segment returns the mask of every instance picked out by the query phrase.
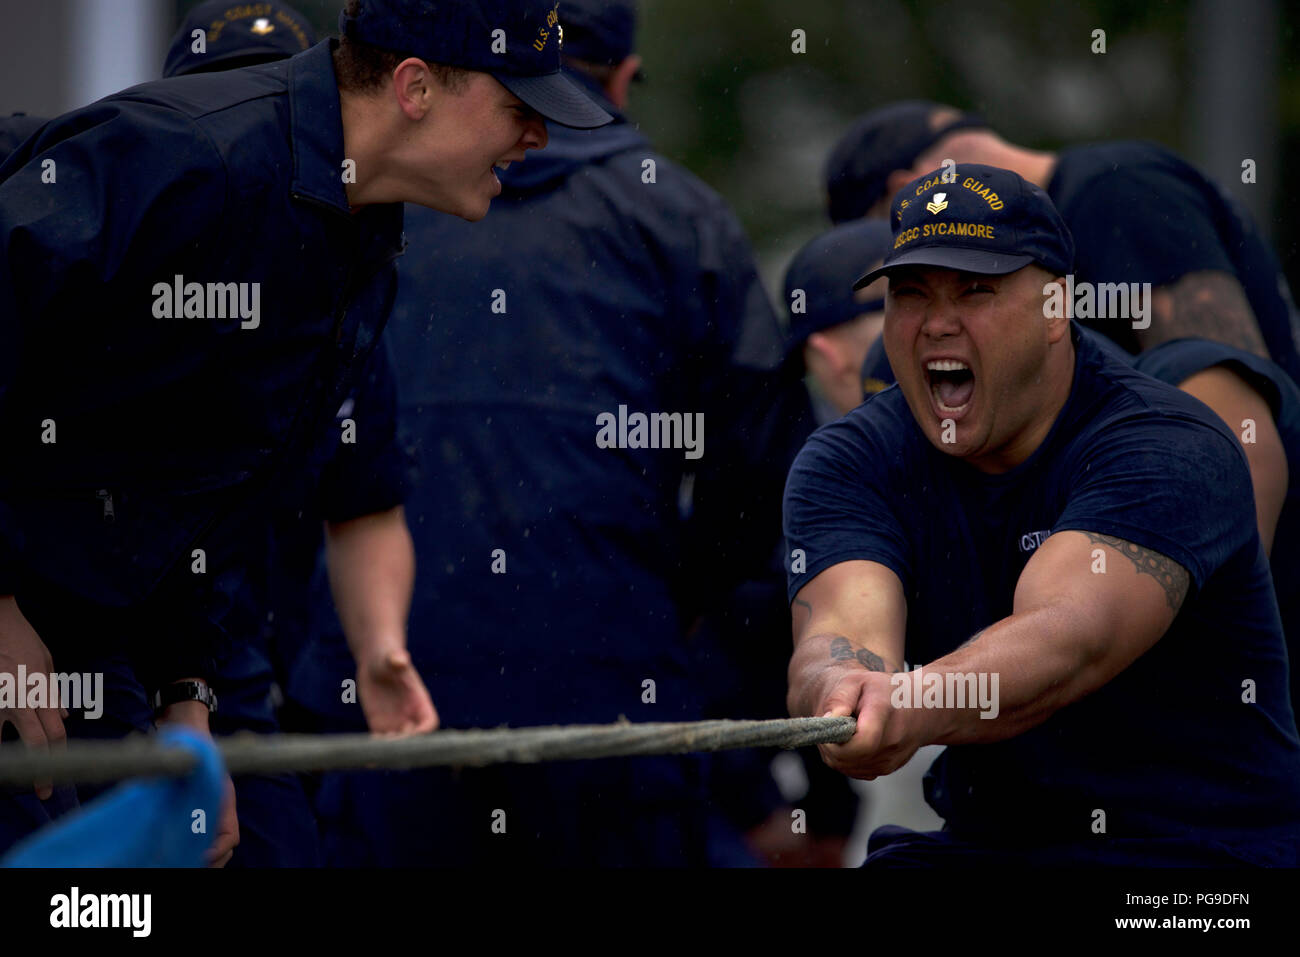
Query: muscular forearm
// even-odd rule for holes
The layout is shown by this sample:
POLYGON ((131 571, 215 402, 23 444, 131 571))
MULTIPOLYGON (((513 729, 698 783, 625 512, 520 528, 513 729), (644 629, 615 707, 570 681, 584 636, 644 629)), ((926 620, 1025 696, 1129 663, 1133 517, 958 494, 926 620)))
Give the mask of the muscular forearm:
POLYGON ((906 614, 902 585, 895 573, 877 562, 854 560, 831 566, 801 590, 791 603, 794 650, 788 669, 787 707, 792 716, 819 716, 825 713, 828 696, 839 683, 858 675, 895 672, 902 668, 906 614))
POLYGON ((345 521, 326 523, 327 559, 331 589, 349 647, 358 662, 378 651, 405 647, 405 631, 414 580, 414 550, 401 506, 387 511, 345 521))
MULTIPOLYGON (((951 653, 923 666, 920 687, 924 693, 930 674, 943 682, 942 708, 923 707, 915 700, 907 710, 907 721, 916 726, 915 735, 925 744, 957 744, 998 741, 1018 735, 1048 719, 1057 710, 1084 697, 1114 676, 1113 664, 1106 660, 1103 643, 1080 638, 1084 633, 1101 634, 1102 623, 1083 623, 1053 605, 1007 617, 989 627, 951 653), (946 676, 975 675, 975 688, 991 693, 982 702, 978 693, 958 709, 947 690, 956 687, 956 680, 946 676)), ((916 679, 909 675, 907 679, 917 688, 916 679)))

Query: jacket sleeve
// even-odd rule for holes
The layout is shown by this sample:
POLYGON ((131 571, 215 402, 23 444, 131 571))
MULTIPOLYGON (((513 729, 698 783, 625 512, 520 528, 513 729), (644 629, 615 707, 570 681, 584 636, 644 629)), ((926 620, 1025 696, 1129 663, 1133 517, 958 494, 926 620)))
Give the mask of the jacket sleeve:
MULTIPOLYGON (((351 395, 352 401, 349 411, 356 431, 354 444, 337 444, 337 450, 322 472, 320 496, 322 514, 330 521, 341 521, 390 510, 404 503, 407 494, 410 463, 400 446, 397 434, 397 397, 393 367, 386 336, 378 344, 351 395)), ((339 423, 331 423, 336 443, 339 423)))

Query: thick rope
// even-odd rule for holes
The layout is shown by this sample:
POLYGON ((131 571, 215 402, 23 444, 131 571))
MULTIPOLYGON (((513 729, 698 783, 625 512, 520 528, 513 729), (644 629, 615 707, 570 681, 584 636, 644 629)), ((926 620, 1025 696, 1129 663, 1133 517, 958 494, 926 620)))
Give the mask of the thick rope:
MULTIPOLYGON (((427 735, 386 739, 365 734, 331 735, 237 735, 216 740, 230 774, 279 773, 354 769, 407 769, 436 766, 483 766, 501 763, 532 763, 638 755, 643 756, 760 747, 790 748, 845 741, 852 737, 856 720, 848 717, 748 721, 718 720, 672 723, 626 723, 481 730, 440 730, 427 735)), ((104 783, 130 777, 180 777, 191 772, 198 760, 191 752, 175 747, 164 747, 148 736, 116 741, 74 741, 55 751, 31 751, 19 744, 0 746, 0 785, 28 787, 39 778, 65 783, 104 783)))

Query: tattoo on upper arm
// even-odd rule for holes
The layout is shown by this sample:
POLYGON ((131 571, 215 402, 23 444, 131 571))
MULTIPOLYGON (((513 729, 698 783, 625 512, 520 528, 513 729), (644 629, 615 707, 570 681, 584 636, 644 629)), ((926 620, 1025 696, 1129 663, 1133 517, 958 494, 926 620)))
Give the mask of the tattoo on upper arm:
POLYGON ((1115 536, 1101 535, 1090 532, 1083 532, 1091 541, 1107 545, 1130 559, 1140 574, 1147 574, 1156 579, 1164 590, 1170 607, 1177 612, 1186 596, 1189 583, 1189 574, 1181 565, 1160 553, 1115 536))
POLYGON ((1157 288, 1152 294, 1151 313, 1155 321, 1149 330, 1138 331, 1138 339, 1144 349, 1179 337, 1201 337, 1234 346, 1266 358, 1269 354, 1250 304, 1239 282, 1230 274, 1216 269, 1188 273, 1172 283, 1157 288))
POLYGON ((795 598, 792 605, 800 606, 807 610, 810 617, 810 619, 813 611, 811 604, 809 602, 795 598))
POLYGON ((889 671, 882 658, 865 648, 854 649, 851 642, 845 636, 834 636, 830 643, 830 658, 846 662, 856 661, 869 671, 883 672, 889 671))

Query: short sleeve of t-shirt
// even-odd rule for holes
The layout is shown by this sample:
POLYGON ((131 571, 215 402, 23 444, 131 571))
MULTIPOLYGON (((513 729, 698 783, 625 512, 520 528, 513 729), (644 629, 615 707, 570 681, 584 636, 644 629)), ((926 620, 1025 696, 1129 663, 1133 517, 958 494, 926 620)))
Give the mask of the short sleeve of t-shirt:
POLYGON ((1212 208, 1201 184, 1160 153, 1150 150, 1148 155, 1136 144, 1110 154, 1105 147, 1086 147, 1063 153, 1051 193, 1076 242, 1076 276, 1089 282, 1149 282, 1156 286, 1168 284, 1193 271, 1218 270, 1236 274, 1228 252, 1222 247, 1212 208))
POLYGON ((870 407, 893 400, 901 407, 897 414, 909 416, 900 393, 895 389, 870 400, 847 416, 818 430, 806 443, 789 472, 784 497, 784 527, 788 550, 788 596, 791 600, 804 585, 831 565, 850 560, 871 560, 893 569, 907 589, 911 578, 911 550, 899 511, 908 508, 910 495, 899 487, 897 476, 904 471, 901 462, 909 442, 902 426, 890 428, 878 424, 888 417, 868 415, 870 407))
POLYGON ((1066 505, 1051 531, 1076 530, 1114 536, 1155 551, 1182 565, 1190 574, 1197 589, 1256 533, 1252 486, 1244 455, 1226 430, 1200 422, 1193 417, 1153 411, 1141 420, 1132 413, 1093 429, 1070 465, 1075 477, 1066 505))
POLYGON ((1275 417, 1293 410, 1300 399, 1300 391, 1281 368, 1274 363, 1240 349, 1210 340, 1189 338, 1164 343, 1138 356, 1134 361, 1135 368, 1147 375, 1176 386, 1197 373, 1219 366, 1225 366, 1245 379, 1268 403, 1275 417))

